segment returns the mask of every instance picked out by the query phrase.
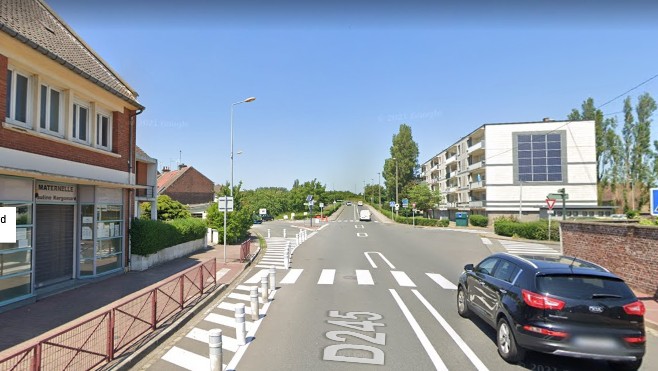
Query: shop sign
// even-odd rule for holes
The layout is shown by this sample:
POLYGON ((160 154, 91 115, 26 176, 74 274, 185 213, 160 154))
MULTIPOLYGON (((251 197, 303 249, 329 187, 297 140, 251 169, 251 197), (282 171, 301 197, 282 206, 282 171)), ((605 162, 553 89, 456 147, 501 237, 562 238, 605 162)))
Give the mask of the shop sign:
POLYGON ((77 201, 77 189, 76 185, 45 182, 36 182, 36 202, 42 202, 69 203, 77 201))

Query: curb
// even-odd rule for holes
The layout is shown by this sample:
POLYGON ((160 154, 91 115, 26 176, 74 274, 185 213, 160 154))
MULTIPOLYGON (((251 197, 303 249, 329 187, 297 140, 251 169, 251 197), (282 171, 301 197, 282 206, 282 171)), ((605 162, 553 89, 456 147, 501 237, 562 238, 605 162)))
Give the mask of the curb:
POLYGON ((170 336, 181 328, 193 317, 206 308, 209 303, 213 301, 231 285, 237 278, 241 276, 252 263, 261 251, 260 246, 254 257, 245 264, 243 268, 230 283, 219 286, 186 312, 178 319, 156 335, 145 344, 141 346, 131 354, 124 359, 115 363, 109 363, 99 369, 106 370, 104 369, 130 370, 158 347, 164 343, 170 336))

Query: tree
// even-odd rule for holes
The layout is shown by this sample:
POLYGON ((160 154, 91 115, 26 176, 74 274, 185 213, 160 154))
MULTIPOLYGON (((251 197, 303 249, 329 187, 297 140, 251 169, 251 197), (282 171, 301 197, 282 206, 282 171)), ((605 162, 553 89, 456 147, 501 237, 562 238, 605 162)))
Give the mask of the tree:
MULTIPOLYGON (((179 202, 170 198, 168 195, 160 195, 157 199, 157 216, 158 220, 171 220, 181 218, 188 218, 192 216, 186 206, 179 202)), ((141 215, 141 219, 150 219, 151 207, 149 202, 145 202, 140 205, 142 211, 141 215)))
POLYGON ((398 201, 403 198, 408 196, 408 192, 413 183, 418 177, 418 172, 419 168, 418 159, 419 152, 417 143, 413 140, 411 127, 405 124, 401 124, 397 135, 393 135, 392 144, 390 148, 391 158, 385 160, 383 172, 385 187, 388 191, 390 200, 395 200, 397 190, 399 194, 398 201), (396 186, 396 166, 397 168, 397 189, 396 186))
POLYGON ((326 204, 328 201, 325 196, 325 185, 322 184, 316 179, 300 184, 298 180, 295 180, 293 187, 289 193, 289 204, 291 211, 308 211, 308 206, 305 206, 307 196, 312 195, 315 203, 323 202, 326 204))
POLYGON ((434 208, 441 200, 441 196, 439 191, 435 191, 431 190, 427 184, 423 182, 416 184, 410 188, 409 193, 409 197, 410 203, 415 203, 418 210, 426 210, 434 208))

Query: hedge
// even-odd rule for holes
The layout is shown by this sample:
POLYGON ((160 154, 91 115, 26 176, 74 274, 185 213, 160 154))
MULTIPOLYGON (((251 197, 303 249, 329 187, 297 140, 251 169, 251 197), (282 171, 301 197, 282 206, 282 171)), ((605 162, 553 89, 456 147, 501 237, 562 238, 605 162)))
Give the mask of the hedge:
POLYGON ((132 252, 137 255, 146 256, 157 252, 163 249, 186 242, 196 240, 204 237, 207 232, 207 226, 205 220, 194 218, 182 218, 166 222, 155 220, 132 219, 130 233, 132 252))
MULTIPOLYGON (((543 220, 531 222, 519 222, 513 219, 507 218, 499 218, 494 221, 494 229, 495 233, 502 236, 515 237, 519 237, 527 239, 540 240, 548 240, 548 222, 543 220)), ((551 241, 559 241, 559 222, 553 222, 551 225, 551 241)))
MULTIPOLYGON (((433 219, 421 217, 415 217, 415 225, 422 226, 445 227, 449 225, 449 219, 433 219)), ((407 224, 411 225, 414 224, 414 217, 395 216, 390 210, 376 208, 380 212, 389 218, 399 223, 403 224, 407 224)))
POLYGON ((483 227, 487 227, 488 223, 488 217, 481 215, 470 215, 469 218, 470 224, 473 226, 483 227))

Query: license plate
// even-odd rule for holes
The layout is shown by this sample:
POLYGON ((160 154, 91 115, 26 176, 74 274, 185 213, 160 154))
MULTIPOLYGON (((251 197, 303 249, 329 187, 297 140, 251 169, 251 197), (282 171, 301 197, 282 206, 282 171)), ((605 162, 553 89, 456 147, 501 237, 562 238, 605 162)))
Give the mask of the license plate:
POLYGON ((613 349, 617 348, 617 342, 613 339, 609 338, 591 337, 576 337, 573 342, 576 346, 585 348, 608 349, 613 349))

